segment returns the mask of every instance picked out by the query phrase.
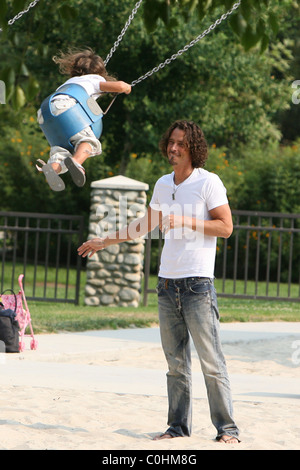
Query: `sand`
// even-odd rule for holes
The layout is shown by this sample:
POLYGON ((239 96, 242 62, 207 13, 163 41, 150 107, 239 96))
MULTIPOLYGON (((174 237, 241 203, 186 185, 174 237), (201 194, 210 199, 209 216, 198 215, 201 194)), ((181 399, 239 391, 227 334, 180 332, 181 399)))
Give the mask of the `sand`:
POLYGON ((193 349, 193 432, 191 437, 157 441, 153 441, 153 437, 167 429, 166 363, 161 348, 158 328, 121 330, 49 335, 37 335, 38 350, 30 351, 30 338, 26 339, 26 350, 19 354, 0 354, 0 450, 92 450, 115 451, 118 456, 123 451, 167 452, 185 451, 191 453, 203 450, 300 450, 300 422, 299 415, 300 393, 300 323, 237 323, 221 324, 221 337, 231 382, 235 419, 241 433, 242 442, 237 445, 224 445, 215 441, 215 430, 210 420, 206 392, 200 367, 196 354, 193 349))

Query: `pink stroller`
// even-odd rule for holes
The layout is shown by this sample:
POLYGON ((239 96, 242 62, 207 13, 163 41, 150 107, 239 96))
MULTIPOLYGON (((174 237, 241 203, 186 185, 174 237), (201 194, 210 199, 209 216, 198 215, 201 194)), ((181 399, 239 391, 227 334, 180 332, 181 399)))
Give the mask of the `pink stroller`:
POLYGON ((38 343, 35 339, 31 322, 31 318, 26 299, 23 287, 22 282, 24 276, 25 275, 21 274, 18 279, 20 290, 18 294, 2 294, 1 297, 4 307, 8 309, 9 308, 14 311, 16 307, 16 318, 19 324, 20 328, 19 335, 20 339, 19 344, 19 351, 21 352, 25 350, 25 346, 24 337, 30 336, 32 339, 30 345, 31 350, 37 349, 38 343), (30 329, 30 335, 24 333, 28 325, 30 329), (25 310, 23 307, 23 301, 24 302, 25 310))

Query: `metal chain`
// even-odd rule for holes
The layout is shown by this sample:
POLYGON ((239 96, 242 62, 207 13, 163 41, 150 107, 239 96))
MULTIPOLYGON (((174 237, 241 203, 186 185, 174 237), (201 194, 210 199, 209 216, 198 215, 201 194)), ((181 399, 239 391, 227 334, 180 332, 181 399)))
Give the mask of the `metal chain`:
POLYGON ((203 38, 211 32, 217 26, 235 11, 241 4, 241 0, 236 3, 233 6, 230 10, 225 13, 218 19, 212 24, 202 33, 188 44, 174 54, 156 67, 149 71, 145 74, 132 82, 131 85, 132 87, 149 77, 153 74, 157 72, 176 59, 203 38))
MULTIPOLYGON (((8 21, 8 25, 11 26, 14 22, 20 18, 32 8, 36 6, 36 4, 41 0, 35 0, 31 2, 27 8, 22 11, 21 11, 13 18, 8 21)), ((0 32, 2 32, 2 30, 0 27, 0 32)))
POLYGON ((104 62, 105 66, 106 66, 108 62, 119 45, 123 38, 135 15, 143 0, 139 0, 135 5, 124 27, 121 32, 110 51, 106 58, 104 62))

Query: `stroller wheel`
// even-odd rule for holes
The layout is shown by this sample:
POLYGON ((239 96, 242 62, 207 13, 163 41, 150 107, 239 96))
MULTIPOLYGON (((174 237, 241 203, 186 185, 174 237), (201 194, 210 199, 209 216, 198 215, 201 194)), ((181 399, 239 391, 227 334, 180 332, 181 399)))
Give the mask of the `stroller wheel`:
POLYGON ((21 341, 19 343, 19 351, 21 352, 25 350, 25 343, 21 341))
POLYGON ((35 350, 37 349, 38 343, 37 341, 33 339, 30 344, 30 346, 31 350, 35 350))

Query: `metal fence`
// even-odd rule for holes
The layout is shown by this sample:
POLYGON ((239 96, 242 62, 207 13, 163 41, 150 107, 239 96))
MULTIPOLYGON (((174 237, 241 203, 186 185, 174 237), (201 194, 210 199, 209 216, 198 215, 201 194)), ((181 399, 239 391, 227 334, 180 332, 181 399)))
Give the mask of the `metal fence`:
POLYGON ((41 301, 79 303, 81 257, 77 256, 76 247, 82 243, 84 222, 82 216, 33 213, 0 212, 0 293, 7 289, 18 290, 17 278, 20 274, 24 274, 24 285, 26 298, 30 300, 34 299, 41 301))
MULTIPOLYGON (((218 296, 241 298, 272 299, 300 302, 300 214, 288 214, 247 211, 233 211, 234 231, 229 239, 218 238, 215 272, 218 296)), ((7 212, 0 212, 0 293, 4 290, 10 288, 14 290, 18 289, 17 281, 19 274, 24 274, 24 286, 27 299, 43 301, 79 303, 81 260, 75 249, 83 242, 84 220, 82 216, 7 212)), ((146 241, 144 289, 143 296, 144 305, 147 305, 148 294, 156 291, 149 286, 150 273, 159 266, 160 255, 163 244, 162 237, 156 234, 153 241, 150 236, 146 241)))
MULTIPOLYGON (((216 278, 215 282, 219 296, 227 297, 292 301, 300 302, 300 214, 288 214, 267 212, 245 211, 232 210, 234 226, 233 235, 228 239, 218 238, 215 271, 216 278)), ((144 305, 147 305, 148 294, 156 291, 149 288, 149 281, 151 261, 151 249, 152 241, 150 236, 146 241, 144 291, 144 305)), ((155 248, 158 267, 163 242, 161 235, 156 243, 155 248)))

